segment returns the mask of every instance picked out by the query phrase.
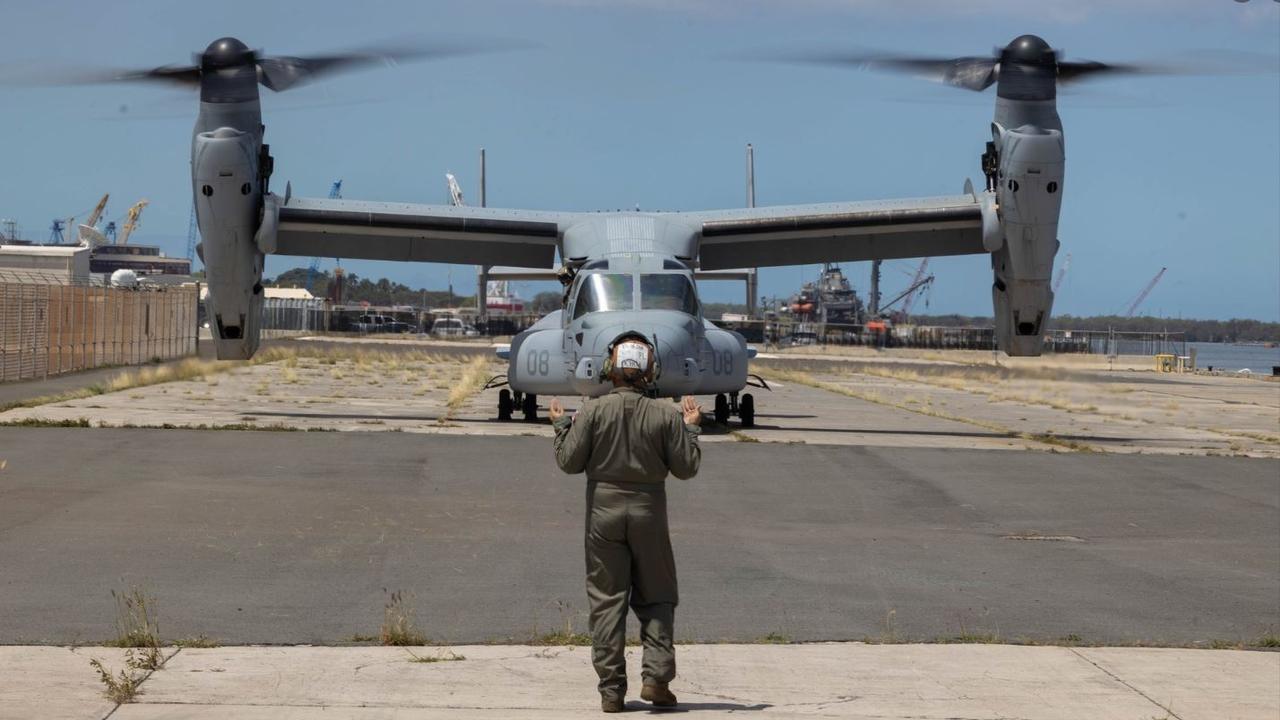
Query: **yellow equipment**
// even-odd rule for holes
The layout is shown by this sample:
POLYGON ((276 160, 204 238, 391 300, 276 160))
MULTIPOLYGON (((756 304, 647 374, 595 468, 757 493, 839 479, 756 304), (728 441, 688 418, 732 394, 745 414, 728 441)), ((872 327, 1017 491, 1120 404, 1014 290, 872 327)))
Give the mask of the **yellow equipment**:
POLYGON ((130 235, 139 224, 142 211, 149 203, 147 199, 142 199, 129 208, 127 212, 127 217, 118 240, 117 244, 127 244, 130 235))
POLYGON ((105 209, 110 194, 104 194, 104 195, 90 215, 85 224, 90 227, 95 227, 105 209))

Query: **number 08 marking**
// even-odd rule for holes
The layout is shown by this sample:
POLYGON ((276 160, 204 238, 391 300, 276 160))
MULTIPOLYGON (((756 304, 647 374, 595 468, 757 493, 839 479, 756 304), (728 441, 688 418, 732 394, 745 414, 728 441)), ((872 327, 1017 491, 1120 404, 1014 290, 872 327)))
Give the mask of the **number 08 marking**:
POLYGON ((549 375, 550 366, 549 359, 549 351, 546 350, 542 351, 530 351, 527 356, 526 367, 527 372, 531 375, 538 375, 545 376, 549 375))
POLYGON ((734 359, 732 351, 724 351, 722 352, 713 352, 712 357, 713 373, 719 375, 732 375, 733 371, 734 359))

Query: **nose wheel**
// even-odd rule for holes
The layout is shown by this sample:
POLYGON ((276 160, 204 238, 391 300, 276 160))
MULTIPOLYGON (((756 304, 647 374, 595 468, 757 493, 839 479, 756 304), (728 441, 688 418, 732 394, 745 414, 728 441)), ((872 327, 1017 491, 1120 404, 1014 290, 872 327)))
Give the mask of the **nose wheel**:
POLYGON ((525 394, 522 399, 522 406, 523 418, 525 422, 536 422, 538 418, 537 415, 537 396, 533 394, 525 394))
POLYGON ((514 409, 514 403, 511 391, 507 389, 503 389, 499 392, 498 403, 498 421, 511 421, 514 409))
POLYGON ((722 393, 715 396, 714 407, 714 417, 716 422, 723 425, 728 424, 729 419, 735 415, 739 418, 742 427, 747 428, 754 427, 755 412, 753 395, 749 393, 743 394, 739 398, 739 393, 735 392, 726 395, 722 393))
POLYGON ((499 391, 498 402, 498 421, 511 421, 516 410, 519 409, 525 422, 536 422, 538 418, 537 411, 538 407, 536 395, 513 391, 505 388, 499 391))

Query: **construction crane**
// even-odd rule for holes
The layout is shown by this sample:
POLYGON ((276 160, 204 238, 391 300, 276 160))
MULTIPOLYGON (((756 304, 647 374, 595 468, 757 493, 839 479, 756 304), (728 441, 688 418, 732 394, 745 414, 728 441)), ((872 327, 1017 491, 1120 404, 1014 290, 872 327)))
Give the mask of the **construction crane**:
MULTIPOLYGON (((312 258, 308 268, 308 272, 305 283, 305 288, 309 291, 315 294, 315 281, 319 274, 319 268, 322 258, 317 256, 312 258)), ((341 199, 342 179, 337 179, 332 184, 328 196, 331 199, 341 199)))
POLYGON ((1162 267, 1158 273, 1154 276, 1127 308, 1124 317, 1132 317, 1140 305, 1147 297, 1165 273, 1168 268, 1162 267))
POLYGON ((450 200, 451 206, 464 206, 465 202, 462 191, 455 177, 451 172, 445 174, 450 200))
POLYGON ((149 204, 148 200, 142 199, 129 208, 126 214, 126 218, 117 244, 126 245, 130 236, 140 223, 140 219, 144 208, 149 204))
POLYGON ((935 277, 929 274, 928 276, 915 281, 898 295, 882 305, 879 309, 879 314, 883 316, 887 313, 888 309, 898 302, 929 285, 934 281, 935 277))
POLYGON ((104 194, 89 216, 84 225, 95 229, 97 224, 101 218, 106 207, 109 198, 109 194, 104 194))
POLYGON ((199 239, 198 225, 195 212, 194 199, 190 211, 187 238, 186 257, 190 263, 194 263, 196 255, 196 249, 199 239))
POLYGON ((1060 288, 1070 266, 1071 260, 1071 255, 1069 252, 1065 257, 1062 265, 1052 284, 1052 291, 1056 294, 1060 288))
POLYGON ((924 289, 921 282, 924 277, 930 258, 924 258, 920 264, 913 278, 910 286, 912 290, 908 292, 907 296, 903 302, 903 306, 902 311, 903 315, 910 315, 911 309, 915 301, 921 293, 917 291, 924 289))
POLYGON ((49 243, 54 244, 62 244, 64 241, 63 230, 64 224, 64 220, 60 219, 54 219, 51 224, 50 231, 49 243))

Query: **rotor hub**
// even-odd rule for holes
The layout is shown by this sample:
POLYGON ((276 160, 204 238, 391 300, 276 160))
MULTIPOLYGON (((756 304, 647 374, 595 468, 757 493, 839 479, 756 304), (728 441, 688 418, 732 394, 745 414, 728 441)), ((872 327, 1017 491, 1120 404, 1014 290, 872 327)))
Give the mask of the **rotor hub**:
POLYGON ((253 62, 253 52, 243 42, 233 37, 223 37, 211 43, 201 55, 201 66, 206 69, 217 69, 241 66, 253 62))
POLYGON ((1054 66, 1057 60, 1056 53, 1046 41, 1035 35, 1028 34, 1017 37, 1006 46, 1000 53, 1000 59, 1002 63, 1013 63, 1037 66, 1054 66))

